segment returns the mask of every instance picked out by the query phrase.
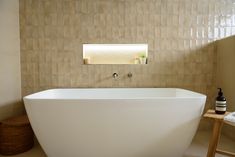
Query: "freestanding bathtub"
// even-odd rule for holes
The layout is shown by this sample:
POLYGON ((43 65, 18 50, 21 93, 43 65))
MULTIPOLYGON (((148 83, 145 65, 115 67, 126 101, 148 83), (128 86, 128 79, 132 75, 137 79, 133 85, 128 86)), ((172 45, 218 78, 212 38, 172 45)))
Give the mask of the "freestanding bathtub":
POLYGON ((24 97, 25 106, 33 129, 41 145, 48 157, 181 157, 184 152, 189 145, 196 131, 206 100, 206 96, 198 93, 182 89, 166 88, 100 88, 98 89, 92 88, 90 89, 53 89, 40 92, 24 97))

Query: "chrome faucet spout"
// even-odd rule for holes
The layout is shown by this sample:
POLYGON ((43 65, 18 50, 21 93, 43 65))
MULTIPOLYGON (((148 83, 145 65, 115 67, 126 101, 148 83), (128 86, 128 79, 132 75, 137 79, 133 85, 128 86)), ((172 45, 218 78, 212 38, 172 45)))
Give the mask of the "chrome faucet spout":
POLYGON ((118 76, 118 74, 117 73, 113 73, 112 77, 113 75, 113 78, 117 78, 118 76))

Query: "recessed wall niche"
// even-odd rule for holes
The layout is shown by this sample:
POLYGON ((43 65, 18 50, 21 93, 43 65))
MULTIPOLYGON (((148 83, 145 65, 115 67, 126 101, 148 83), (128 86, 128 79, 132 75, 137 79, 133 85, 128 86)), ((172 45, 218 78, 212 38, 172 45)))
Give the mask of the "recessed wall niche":
POLYGON ((83 58, 84 64, 147 64, 148 54, 148 45, 146 44, 83 44, 83 58))

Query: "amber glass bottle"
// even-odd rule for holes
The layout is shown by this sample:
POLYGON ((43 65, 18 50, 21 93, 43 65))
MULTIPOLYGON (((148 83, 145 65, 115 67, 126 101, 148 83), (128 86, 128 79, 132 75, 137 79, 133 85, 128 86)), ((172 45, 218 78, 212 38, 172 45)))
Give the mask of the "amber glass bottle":
POLYGON ((226 105, 227 107, 226 103, 226 99, 223 95, 222 89, 221 88, 217 88, 219 89, 218 95, 216 99, 215 110, 216 114, 224 114, 226 111, 226 105))

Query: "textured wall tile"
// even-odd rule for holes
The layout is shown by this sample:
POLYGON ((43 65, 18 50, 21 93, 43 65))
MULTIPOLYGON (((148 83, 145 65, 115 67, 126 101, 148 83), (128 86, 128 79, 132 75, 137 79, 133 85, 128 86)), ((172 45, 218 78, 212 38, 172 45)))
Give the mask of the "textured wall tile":
POLYGON ((206 109, 211 106, 214 98, 215 83, 216 53, 215 44, 209 42, 235 34, 235 1, 207 0, 138 0, 134 1, 130 0, 98 0, 20 0, 20 27, 21 49, 22 89, 22 94, 25 95, 44 89, 60 87, 176 87, 189 89, 207 94, 208 96, 206 109), (149 64, 145 66, 139 65, 83 65, 82 54, 82 43, 147 43, 149 46, 149 64), (118 72, 120 76, 117 80, 113 80, 112 75, 113 72, 118 72), (132 72, 133 76, 131 79, 127 78, 127 72, 132 72))

